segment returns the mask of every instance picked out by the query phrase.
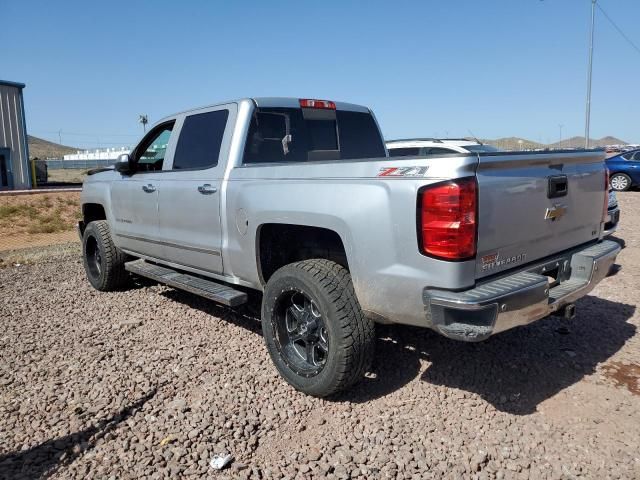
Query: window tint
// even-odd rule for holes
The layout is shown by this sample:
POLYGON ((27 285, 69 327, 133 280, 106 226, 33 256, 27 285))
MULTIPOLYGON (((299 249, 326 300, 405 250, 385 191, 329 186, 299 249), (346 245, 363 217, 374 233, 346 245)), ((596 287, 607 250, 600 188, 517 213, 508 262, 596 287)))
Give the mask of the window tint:
POLYGON ((429 148, 426 153, 427 155, 442 154, 459 153, 454 150, 446 148, 434 147, 433 148, 429 148))
POLYGON ((150 132, 136 148, 134 159, 136 166, 136 171, 155 171, 162 170, 167 146, 170 138, 173 127, 173 122, 160 126, 150 132))
POLYGON ((640 151, 634 154, 633 159, 635 161, 640 161, 640 151))
POLYGON ((294 108, 260 108, 255 111, 249 127, 243 160, 244 164, 263 163, 289 163, 322 160, 354 159, 372 157, 385 157, 385 151, 379 131, 371 115, 366 113, 294 108))
POLYGON ((389 148, 388 151, 390 157, 407 156, 420 156, 420 148, 416 147, 412 147, 410 148, 389 148))
POLYGON ((309 135, 309 150, 338 150, 337 140, 336 124, 336 120, 319 120, 310 122, 309 135))
POLYGON ((384 145, 378 128, 372 115, 368 113, 338 110, 337 115, 340 144, 340 159, 354 159, 383 157, 386 155, 384 145))
POLYGON ((222 141, 228 116, 228 110, 219 110, 205 113, 187 116, 180 133, 174 157, 173 170, 186 169, 203 169, 217 166, 222 141))
POLYGON ((462 147, 465 149, 470 152, 478 153, 487 152, 499 152, 499 149, 491 145, 483 144, 478 144, 476 145, 469 145, 462 147))

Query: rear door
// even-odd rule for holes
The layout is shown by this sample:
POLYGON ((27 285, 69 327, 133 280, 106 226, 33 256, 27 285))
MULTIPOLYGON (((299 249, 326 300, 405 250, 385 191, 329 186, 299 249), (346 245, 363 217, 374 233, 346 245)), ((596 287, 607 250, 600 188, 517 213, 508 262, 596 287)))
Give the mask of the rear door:
POLYGON ((163 174, 162 170, 165 165, 165 158, 171 147, 171 142, 175 138, 172 134, 174 123, 173 119, 156 127, 147 134, 131 154, 132 165, 134 170, 132 174, 122 174, 119 179, 111 183, 111 207, 114 218, 112 224, 116 244, 120 247, 135 253, 159 258, 161 254, 161 246, 158 242, 158 189, 163 174))
POLYGON ((222 241, 223 235, 220 216, 222 185, 231 136, 237 109, 236 103, 201 110, 186 115, 179 120, 181 126, 171 166, 171 171, 162 175, 159 191, 159 234, 162 245, 162 258, 171 262, 220 274, 223 270, 222 253, 222 241))
POLYGON ((480 154, 477 175, 479 191, 478 216, 477 277, 483 277, 524 264, 599 238, 607 192, 603 154, 599 152, 580 152, 556 154, 544 153, 480 154))

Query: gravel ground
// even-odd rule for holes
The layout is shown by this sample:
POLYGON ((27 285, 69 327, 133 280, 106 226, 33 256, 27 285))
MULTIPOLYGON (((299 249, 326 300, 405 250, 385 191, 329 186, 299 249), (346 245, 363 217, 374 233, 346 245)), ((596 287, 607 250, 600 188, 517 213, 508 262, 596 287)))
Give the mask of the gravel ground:
POLYGON ((127 292, 99 293, 90 288, 75 250, 62 251, 46 261, 0 269, 0 478, 306 478, 326 476, 332 478, 640 478, 639 314, 636 309, 639 287, 640 193, 620 194, 624 217, 618 235, 628 245, 618 259, 623 268, 578 303, 577 319, 567 322, 554 317, 497 336, 481 344, 456 343, 425 330, 402 327, 378 328, 377 359, 372 371, 355 390, 326 401, 295 393, 275 372, 263 344, 258 320, 250 315, 225 309, 186 293, 143 281, 127 292), (231 453, 235 459, 227 470, 215 471, 208 464, 214 453, 231 453))

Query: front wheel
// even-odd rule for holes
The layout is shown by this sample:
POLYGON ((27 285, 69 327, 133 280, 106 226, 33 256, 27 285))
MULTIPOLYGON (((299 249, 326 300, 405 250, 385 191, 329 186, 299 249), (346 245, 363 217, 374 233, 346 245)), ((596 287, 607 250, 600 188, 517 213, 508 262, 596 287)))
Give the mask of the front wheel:
POLYGON ((286 265, 275 272, 268 282, 263 295, 262 316, 263 335, 270 355, 279 373, 296 389, 313 396, 324 397, 345 389, 360 380, 372 363, 375 339, 373 322, 365 317, 357 300, 349 272, 334 262, 322 259, 312 259, 286 265))
POLYGON ((631 183, 631 179, 628 175, 621 173, 617 173, 612 175, 610 179, 610 183, 613 190, 618 191, 624 191, 628 190, 631 186, 632 182, 631 183))

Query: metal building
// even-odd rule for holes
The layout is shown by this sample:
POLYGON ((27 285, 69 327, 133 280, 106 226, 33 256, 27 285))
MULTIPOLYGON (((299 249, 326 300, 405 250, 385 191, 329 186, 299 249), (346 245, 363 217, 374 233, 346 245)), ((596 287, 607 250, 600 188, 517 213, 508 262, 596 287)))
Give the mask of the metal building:
POLYGON ((0 190, 13 189, 25 189, 31 187, 31 174, 29 166, 29 157, 24 109, 23 92, 25 84, 15 82, 0 80, 0 190))

